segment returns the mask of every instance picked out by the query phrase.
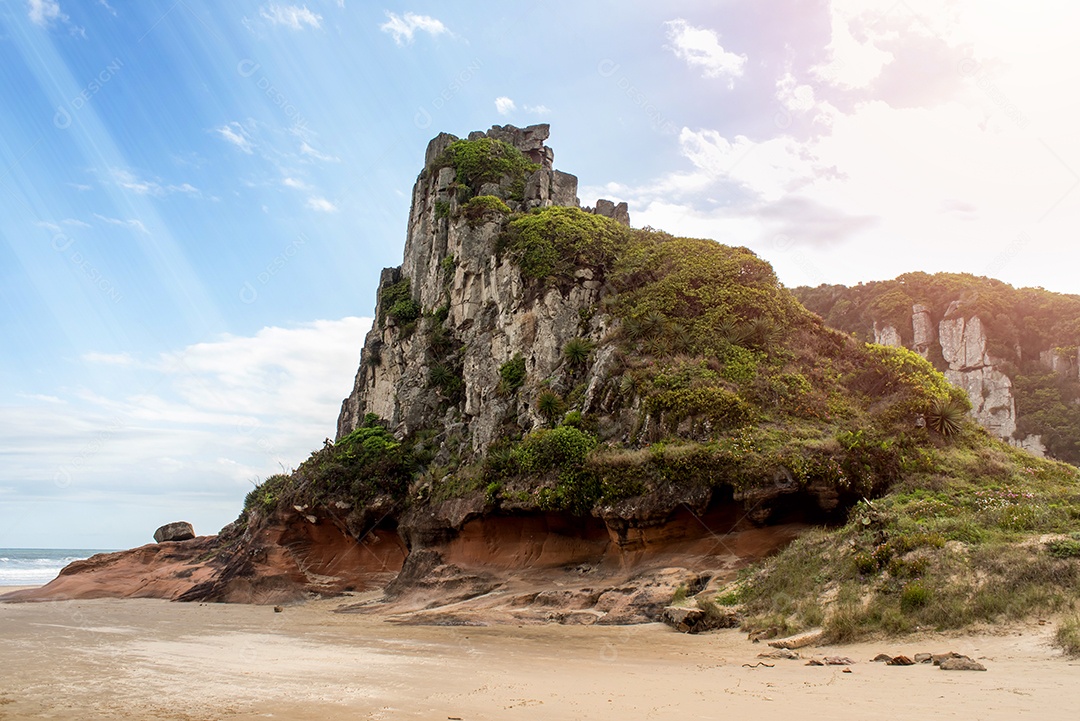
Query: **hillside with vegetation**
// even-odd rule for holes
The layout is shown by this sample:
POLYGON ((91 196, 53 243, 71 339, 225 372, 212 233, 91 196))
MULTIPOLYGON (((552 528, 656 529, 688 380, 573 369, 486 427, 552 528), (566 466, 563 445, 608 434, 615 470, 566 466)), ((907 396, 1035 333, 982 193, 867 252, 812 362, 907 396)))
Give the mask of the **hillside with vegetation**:
MULTIPOLYGON (((874 340, 875 325, 897 328, 903 343, 910 347, 912 340, 912 307, 918 303, 932 310, 935 325, 956 301, 966 314, 981 318, 995 367, 1011 379, 1016 403, 1017 437, 1040 435, 1050 456, 1076 464, 1080 463, 1080 377, 1077 359, 1077 344, 1080 339, 1080 296, 1055 293, 1039 288, 1017 288, 993 279, 964 274, 907 273, 889 281, 870 282, 850 287, 834 285, 795 288, 793 292, 805 307, 821 316, 827 325, 864 340, 874 340)), ((928 357, 940 371, 947 367, 943 359, 932 350, 928 357)))

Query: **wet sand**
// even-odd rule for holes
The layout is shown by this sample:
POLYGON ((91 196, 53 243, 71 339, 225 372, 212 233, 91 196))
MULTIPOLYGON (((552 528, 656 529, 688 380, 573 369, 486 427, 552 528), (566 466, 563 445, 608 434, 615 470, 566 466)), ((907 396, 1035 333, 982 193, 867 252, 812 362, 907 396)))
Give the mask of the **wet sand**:
POLYGON ((841 667, 809 667, 804 660, 767 660, 774 667, 747 668, 767 646, 751 643, 737 630, 688 637, 657 624, 627 627, 501 626, 477 627, 404 627, 376 617, 333 613, 343 600, 322 600, 274 612, 270 607, 105 599, 0 605, 0 719, 158 719, 202 721, 213 719, 639 719, 712 718, 949 719, 1072 719, 1080 705, 1080 661, 1066 659, 1048 644, 1054 626, 1032 624, 976 635, 952 636, 930 634, 908 639, 802 650, 803 656, 846 655, 857 661, 846 674, 841 667), (893 667, 868 662, 876 653, 946 652, 952 649, 985 663, 988 672, 945 672, 931 666, 893 667))

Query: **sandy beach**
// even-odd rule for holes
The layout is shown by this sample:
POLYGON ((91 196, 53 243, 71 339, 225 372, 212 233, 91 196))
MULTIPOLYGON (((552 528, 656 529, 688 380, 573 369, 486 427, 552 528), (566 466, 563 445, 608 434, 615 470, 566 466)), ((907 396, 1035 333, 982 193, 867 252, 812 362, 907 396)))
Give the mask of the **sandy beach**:
POLYGON ((802 650, 802 656, 847 655, 856 661, 849 674, 836 666, 811 667, 802 660, 768 660, 772 667, 749 668, 767 648, 732 630, 689 637, 657 624, 627 627, 503 626, 475 627, 405 627, 376 617, 334 613, 341 599, 316 601, 275 612, 269 607, 108 599, 0 605, 0 719, 172 719, 188 721, 218 719, 537 719, 800 718, 808 716, 847 719, 943 718, 972 719, 1073 719, 1080 704, 1080 661, 1064 659, 1048 642, 1053 626, 1032 624, 979 635, 925 635, 908 639, 802 650), (880 651, 909 654, 953 650, 984 662, 988 672, 945 672, 929 665, 890 667, 868 661, 880 651))

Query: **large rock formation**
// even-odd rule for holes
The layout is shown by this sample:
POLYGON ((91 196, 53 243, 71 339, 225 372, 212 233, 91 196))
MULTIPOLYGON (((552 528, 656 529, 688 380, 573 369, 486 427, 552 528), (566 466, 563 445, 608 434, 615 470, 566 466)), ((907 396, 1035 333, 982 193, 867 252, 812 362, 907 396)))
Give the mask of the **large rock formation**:
MULTIPOLYGON (((292 473, 273 476, 248 494, 242 516, 215 538, 160 543, 71 565, 58 580, 19 599, 147 595, 173 599, 275 603, 368 588, 386 588, 382 603, 358 608, 408 613, 416 621, 458 623, 470 608, 501 619, 623 624, 655 619, 678 589, 696 592, 782 547, 810 524, 841 521, 852 504, 886 490, 908 445, 929 442, 929 435, 908 433, 931 401, 956 392, 926 362, 868 347, 823 326, 777 280, 770 266, 747 249, 630 227, 627 205, 600 199, 594 209, 579 207, 576 177, 554 170, 547 125, 434 137, 414 187, 402 265, 381 273, 374 326, 366 337, 352 392, 342 403, 336 441, 316 451, 292 473)), ((963 350, 979 342, 960 331, 963 350)))
MULTIPOLYGON (((561 362, 561 349, 570 338, 581 337, 598 342, 610 329, 611 318, 601 315, 584 322, 579 311, 596 306, 602 283, 588 268, 579 271, 571 288, 549 288, 539 293, 527 287, 519 270, 509 257, 498 254, 496 245, 502 226, 498 212, 477 220, 465 214, 454 167, 439 166, 439 159, 457 137, 443 133, 431 141, 425 154, 426 166, 414 185, 403 264, 382 272, 375 324, 368 335, 352 392, 343 402, 337 433, 339 439, 356 429, 368 412, 387 420, 399 436, 430 427, 448 428, 471 440, 472 451, 482 451, 496 438, 500 424, 512 409, 512 400, 497 393, 500 367, 516 355, 523 356, 527 375, 547 378, 561 362), (429 383, 431 367, 427 344, 415 335, 405 334, 385 308, 385 289, 407 282, 411 296, 423 309, 447 308, 446 326, 454 329, 452 342, 463 350, 453 361, 463 382, 464 408, 446 409, 440 391, 429 383)), ((477 193, 499 197, 511 211, 557 206, 578 207, 576 176, 551 169, 553 152, 543 144, 550 130, 545 124, 521 129, 496 126, 486 133, 471 132, 468 139, 490 138, 507 142, 540 164, 526 179, 522 196, 515 200, 510 178, 482 184, 477 193)), ((629 223, 626 205, 599 200, 596 212, 629 223)), ((536 426, 541 420, 527 405, 519 410, 524 427, 536 426)), ((591 381, 610 361, 610 354, 599 354, 586 380, 591 381)))
POLYGON ((966 391, 972 403, 972 414, 977 421, 998 438, 1011 440, 1016 430, 1016 414, 1011 379, 996 368, 996 364, 987 351, 987 337, 979 316, 966 317, 959 302, 951 305, 944 318, 940 323, 938 332, 942 355, 949 366, 945 374, 950 381, 966 391))

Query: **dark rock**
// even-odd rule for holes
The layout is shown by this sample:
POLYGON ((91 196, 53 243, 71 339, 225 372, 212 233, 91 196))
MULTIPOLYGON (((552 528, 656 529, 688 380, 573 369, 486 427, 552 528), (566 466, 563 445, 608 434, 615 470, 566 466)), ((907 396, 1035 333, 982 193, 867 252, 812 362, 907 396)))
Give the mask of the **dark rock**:
POLYGON ((872 662, 887 662, 891 661, 893 657, 890 654, 880 653, 872 659, 872 662))
POLYGON ((667 606, 661 614, 661 621, 683 633, 699 633, 713 628, 709 618, 705 612, 699 608, 676 606, 667 606))
POLYGON ((914 656, 914 661, 917 663, 930 663, 932 659, 932 654, 928 653, 919 653, 914 656))
POLYGON ((891 666, 908 666, 916 664, 911 658, 904 655, 897 655, 885 663, 891 666))
POLYGON ((184 541, 196 538, 192 525, 187 522, 173 522, 159 527, 153 534, 154 540, 158 543, 173 541, 184 541))
POLYGON ((445 563, 441 554, 433 549, 413 549, 408 556, 400 572, 385 589, 387 599, 400 599, 407 596, 420 603, 429 599, 428 607, 441 606, 475 597, 489 592, 501 585, 488 573, 470 573, 455 565, 445 563))
POLYGON ((606 199, 599 199, 595 209, 595 214, 613 219, 622 224, 629 226, 630 222, 627 203, 623 202, 616 205, 614 202, 606 199))

